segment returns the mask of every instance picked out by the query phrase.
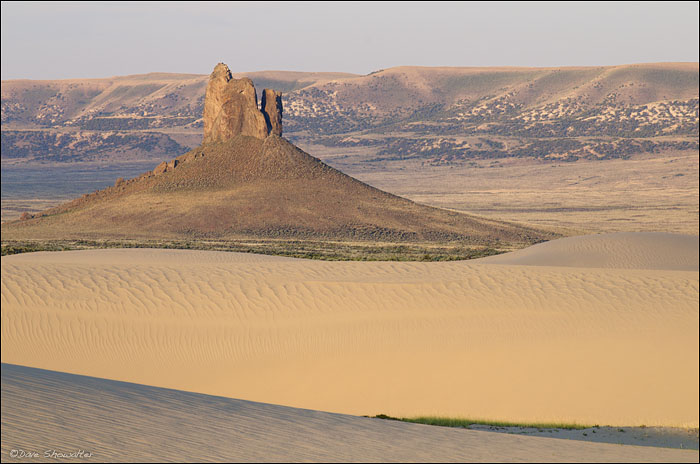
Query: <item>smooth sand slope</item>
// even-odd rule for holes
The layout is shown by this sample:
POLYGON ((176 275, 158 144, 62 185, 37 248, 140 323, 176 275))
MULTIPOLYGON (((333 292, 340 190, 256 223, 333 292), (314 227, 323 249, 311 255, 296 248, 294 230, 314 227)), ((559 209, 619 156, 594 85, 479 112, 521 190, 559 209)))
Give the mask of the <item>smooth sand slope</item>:
POLYGON ((42 456, 47 449, 70 454, 82 450, 93 454, 87 461, 230 461, 234 462, 327 461, 426 461, 573 462, 698 462, 698 451, 603 444, 547 438, 530 437, 403 423, 328 413, 204 395, 2 364, 2 460, 10 462, 12 450, 36 451, 42 456))
POLYGON ((555 266, 596 268, 698 271, 698 258, 699 244, 697 236, 650 232, 622 232, 618 233, 571 237, 542 243, 510 253, 483 258, 480 262, 489 263, 540 266, 555 266))
MULTIPOLYGON (((2 362, 229 397, 340 413, 396 416, 437 415, 524 421, 573 421, 587 424, 698 426, 698 271, 660 269, 626 269, 646 260, 625 248, 613 267, 534 266, 473 261, 444 263, 324 262, 230 253, 175 250, 107 250, 24 254, 2 258, 2 362)), ((616 236, 562 240, 561 254, 599 244, 609 256, 625 243, 616 236)), ((643 238, 649 244, 671 250, 683 237, 662 235, 643 238)), ((682 265, 697 269, 697 243, 682 265)))

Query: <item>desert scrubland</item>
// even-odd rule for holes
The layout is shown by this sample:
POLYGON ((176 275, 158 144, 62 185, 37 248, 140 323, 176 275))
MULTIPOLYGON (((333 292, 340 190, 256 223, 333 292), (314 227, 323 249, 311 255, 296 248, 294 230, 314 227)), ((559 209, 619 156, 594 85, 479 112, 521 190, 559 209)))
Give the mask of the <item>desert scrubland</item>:
POLYGON ((418 161, 393 162, 369 166, 361 161, 367 150, 356 150, 352 156, 343 158, 337 148, 310 146, 304 147, 339 169, 373 186, 420 203, 495 219, 504 218, 523 224, 554 230, 567 235, 607 232, 667 232, 698 235, 700 193, 698 182, 700 158, 697 151, 631 155, 628 159, 596 160, 581 160, 568 163, 521 159, 476 160, 468 164, 426 167, 418 161))

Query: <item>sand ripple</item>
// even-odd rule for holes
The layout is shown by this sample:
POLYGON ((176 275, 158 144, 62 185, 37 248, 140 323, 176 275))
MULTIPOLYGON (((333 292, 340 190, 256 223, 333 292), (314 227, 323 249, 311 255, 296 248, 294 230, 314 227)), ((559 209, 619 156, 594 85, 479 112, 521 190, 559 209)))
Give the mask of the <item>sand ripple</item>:
POLYGON ((343 413, 407 415, 433 414, 515 420, 562 420, 615 425, 698 425, 698 271, 536 266, 481 262, 401 263, 322 262, 229 253, 176 250, 99 250, 18 255, 2 258, 2 362, 250 400, 343 413))

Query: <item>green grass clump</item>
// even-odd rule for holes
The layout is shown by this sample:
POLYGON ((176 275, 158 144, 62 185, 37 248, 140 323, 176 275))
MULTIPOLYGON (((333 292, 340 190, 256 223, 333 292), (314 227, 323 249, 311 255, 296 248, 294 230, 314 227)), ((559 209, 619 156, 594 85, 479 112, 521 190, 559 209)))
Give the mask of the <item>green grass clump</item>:
POLYGON ((593 427, 589 425, 561 422, 535 422, 531 423, 525 422, 515 422, 477 419, 428 416, 423 416, 407 418, 400 418, 392 417, 384 414, 380 414, 373 417, 380 419, 392 420, 429 425, 449 427, 458 427, 467 428, 472 425, 480 425, 498 427, 515 427, 526 428, 549 429, 556 429, 579 430, 593 427))

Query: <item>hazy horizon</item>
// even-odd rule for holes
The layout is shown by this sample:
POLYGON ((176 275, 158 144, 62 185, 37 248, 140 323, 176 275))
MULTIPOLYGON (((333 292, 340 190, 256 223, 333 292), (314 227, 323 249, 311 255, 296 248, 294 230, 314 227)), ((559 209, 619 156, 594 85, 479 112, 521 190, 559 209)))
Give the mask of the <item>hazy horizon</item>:
POLYGON ((246 3, 165 4, 155 3, 97 3, 93 4, 2 2, 2 79, 47 79, 96 78, 155 72, 206 74, 219 61, 226 62, 234 73, 268 70, 345 72, 359 74, 397 66, 520 66, 537 67, 602 66, 658 62, 698 62, 698 2, 630 4, 626 3, 560 4, 525 3, 393 4, 343 3, 339 4, 279 3, 254 4, 246 3))

